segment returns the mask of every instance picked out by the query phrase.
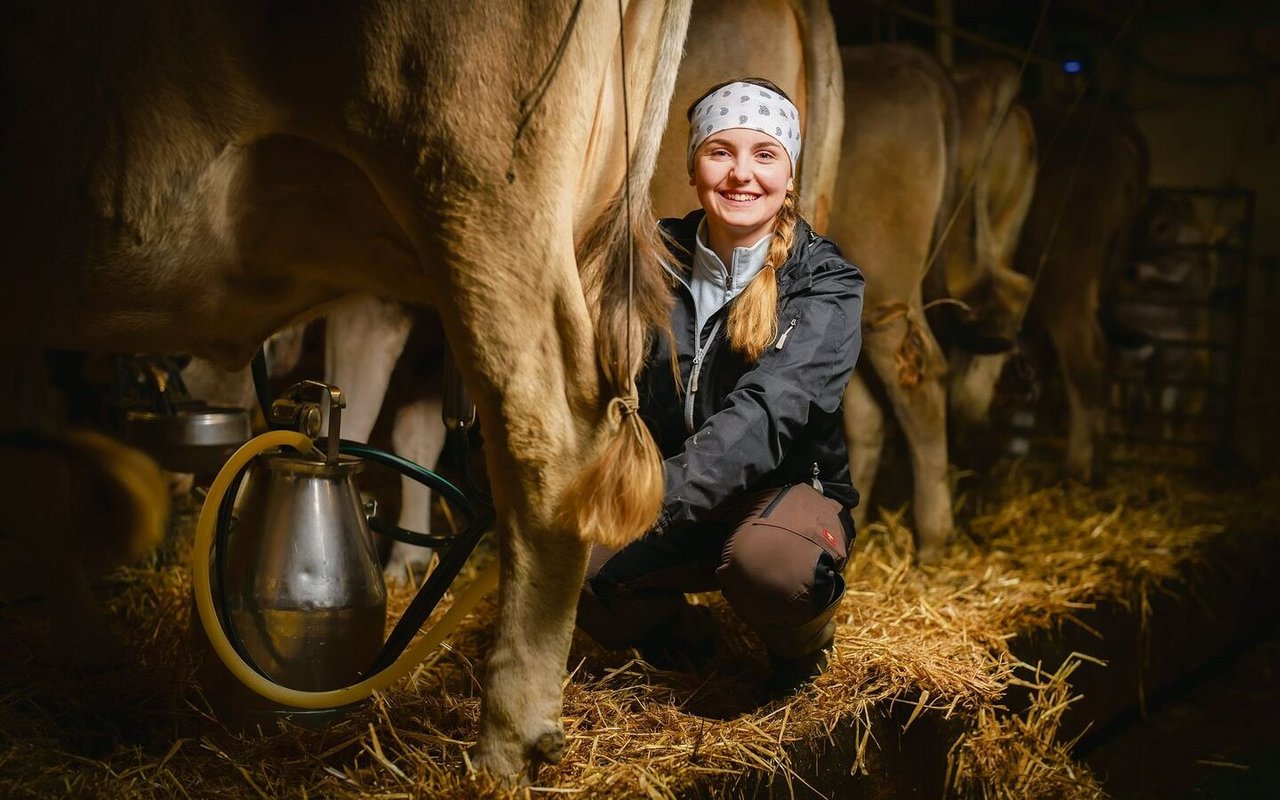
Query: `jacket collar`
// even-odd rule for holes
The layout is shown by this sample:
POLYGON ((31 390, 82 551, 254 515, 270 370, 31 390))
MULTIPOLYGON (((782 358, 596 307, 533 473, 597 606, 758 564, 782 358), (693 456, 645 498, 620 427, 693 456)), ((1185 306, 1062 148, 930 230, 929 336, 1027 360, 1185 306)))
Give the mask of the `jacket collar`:
MULTIPOLYGON (((778 274, 780 296, 794 295, 805 290, 811 285, 817 260, 810 257, 812 249, 818 240, 818 236, 803 219, 797 219, 792 249, 785 264, 778 274)), ((699 226, 705 217, 705 209, 696 209, 684 217, 661 220, 661 227, 669 242, 669 251, 681 266, 686 277, 689 273, 696 244, 696 237, 699 226)))

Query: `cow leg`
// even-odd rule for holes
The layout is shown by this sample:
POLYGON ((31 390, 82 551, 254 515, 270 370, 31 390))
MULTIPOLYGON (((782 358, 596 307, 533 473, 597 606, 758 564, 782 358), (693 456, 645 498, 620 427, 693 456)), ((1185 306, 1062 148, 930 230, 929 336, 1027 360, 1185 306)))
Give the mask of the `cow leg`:
MULTIPOLYGON (((444 446, 446 433, 442 420, 442 403, 438 386, 432 386, 426 396, 398 409, 392 433, 393 448, 397 454, 429 468, 435 467, 444 446)), ((412 583, 427 571, 433 556, 433 550, 396 541, 384 566, 384 575, 389 584, 412 583)), ((429 488, 413 480, 401 478, 401 507, 398 525, 403 528, 429 533, 431 529, 430 515, 432 494, 429 488)))
POLYGON ((595 434, 605 423, 591 317, 581 287, 571 238, 549 236, 536 224, 511 224, 535 204, 517 198, 518 183, 464 225, 424 244, 422 250, 442 256, 430 268, 446 267, 435 300, 451 350, 478 410, 496 515, 495 526, 500 558, 499 600, 494 645, 486 661, 481 727, 472 764, 505 780, 541 763, 558 761, 563 752, 562 693, 579 592, 587 564, 588 542, 559 519, 562 497, 596 445, 595 434), (515 253, 524 266, 517 270, 510 266, 515 253))
POLYGON ((919 312, 913 309, 909 317, 887 323, 865 337, 864 354, 883 382, 897 418, 907 438, 912 460, 914 483, 914 512, 918 542, 917 555, 922 564, 939 560, 951 535, 953 525, 946 432, 946 399, 943 381, 946 373, 946 365, 940 348, 919 312), (897 355, 912 329, 918 334, 917 346, 908 344, 909 350, 919 350, 921 375, 914 386, 905 385, 900 378, 897 355))
POLYGON ((861 530, 866 524, 869 504, 883 449, 885 434, 883 411, 870 392, 862 376, 855 372, 844 392, 842 407, 844 436, 849 452, 852 485, 861 492, 861 502, 852 511, 855 528, 861 530))
POLYGON ((401 304, 367 296, 343 304, 328 315, 326 322, 326 373, 328 381, 342 389, 348 403, 342 417, 342 437, 356 441, 367 442, 381 410, 389 381, 412 328, 412 319, 401 304))
POLYGON ((1065 316, 1046 321, 1049 332, 1059 356, 1069 407, 1066 467, 1069 476, 1086 483, 1093 480, 1097 455, 1096 449, 1105 434, 1105 385, 1103 371, 1106 355, 1101 328, 1091 314, 1073 318, 1065 316))
MULTIPOLYGON (((513 776, 528 766, 533 771, 543 762, 557 762, 563 753, 562 690, 578 595, 585 571, 589 544, 556 522, 556 512, 568 478, 586 459, 573 447, 565 429, 571 418, 562 393, 545 391, 548 364, 511 340, 514 352, 525 351, 512 365, 517 374, 510 376, 532 391, 510 386, 502 399, 502 418, 508 421, 508 431, 500 431, 495 415, 482 413, 482 429, 508 438, 486 438, 487 459, 498 515, 496 524, 501 556, 500 599, 494 647, 488 658, 481 731, 473 762, 479 768, 500 776, 513 776)), ((508 318, 504 325, 515 333, 517 328, 508 318)))

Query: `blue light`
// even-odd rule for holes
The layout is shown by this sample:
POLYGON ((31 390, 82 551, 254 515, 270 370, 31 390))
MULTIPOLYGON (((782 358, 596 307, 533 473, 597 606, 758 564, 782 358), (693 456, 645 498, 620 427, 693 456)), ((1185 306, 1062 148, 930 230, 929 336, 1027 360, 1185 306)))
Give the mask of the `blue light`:
POLYGON ((1083 71, 1083 65, 1079 60, 1071 59, 1063 62, 1062 67, 1063 71, 1068 74, 1077 74, 1083 71))

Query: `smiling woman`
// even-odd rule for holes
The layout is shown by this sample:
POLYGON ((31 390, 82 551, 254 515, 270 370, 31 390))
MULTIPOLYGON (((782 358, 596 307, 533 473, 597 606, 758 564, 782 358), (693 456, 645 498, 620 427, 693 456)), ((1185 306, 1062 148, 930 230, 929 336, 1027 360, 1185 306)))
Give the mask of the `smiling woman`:
POLYGON ((711 248, 725 263, 729 263, 734 247, 748 247, 770 231, 787 195, 794 187, 790 161, 780 143, 770 135, 746 128, 724 130, 700 145, 694 159, 694 173, 689 182, 696 188, 699 201, 708 214, 708 241, 711 248))
POLYGON ((768 81, 746 78, 711 87, 689 110, 688 172, 701 207, 685 217, 660 223, 671 246, 672 336, 655 341, 640 383, 640 411, 664 455, 664 507, 658 522, 645 537, 620 550, 594 547, 579 605, 579 624, 605 647, 637 646, 651 663, 698 666, 714 653, 714 633, 708 615, 686 601, 684 593, 721 590, 732 607, 764 640, 773 666, 771 692, 788 693, 823 670, 833 639, 832 617, 845 591, 841 573, 854 532, 848 511, 857 503, 840 428, 840 399, 859 352, 863 277, 829 240, 815 234, 799 215, 795 181, 801 143, 797 110, 785 93, 768 81))

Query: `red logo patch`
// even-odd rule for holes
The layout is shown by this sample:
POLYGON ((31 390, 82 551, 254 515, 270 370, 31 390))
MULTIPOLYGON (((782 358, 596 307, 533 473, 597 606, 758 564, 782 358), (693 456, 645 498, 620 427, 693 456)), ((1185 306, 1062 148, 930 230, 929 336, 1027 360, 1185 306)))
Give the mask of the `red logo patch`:
POLYGON ((835 538, 828 529, 823 528, 822 533, 823 536, 832 546, 836 546, 837 543, 835 538))

